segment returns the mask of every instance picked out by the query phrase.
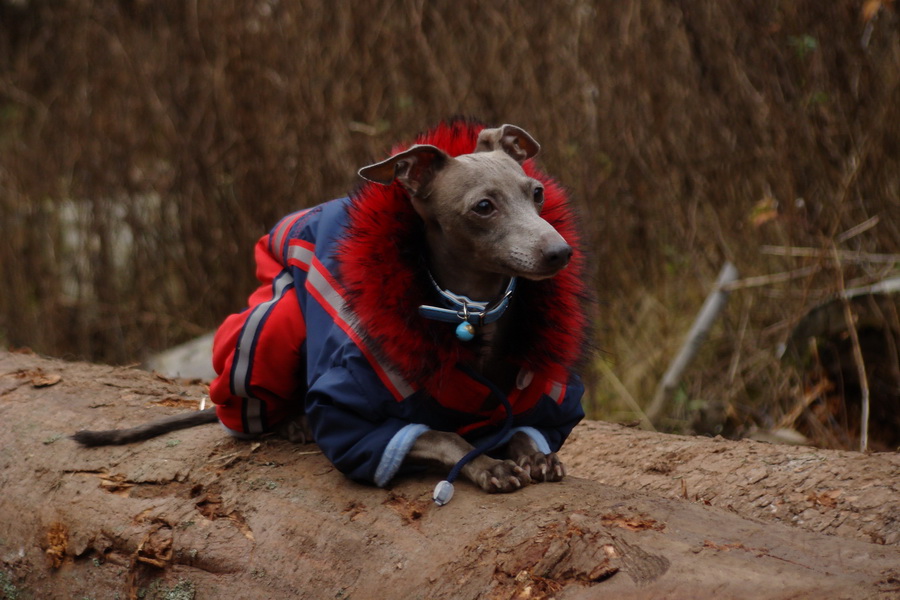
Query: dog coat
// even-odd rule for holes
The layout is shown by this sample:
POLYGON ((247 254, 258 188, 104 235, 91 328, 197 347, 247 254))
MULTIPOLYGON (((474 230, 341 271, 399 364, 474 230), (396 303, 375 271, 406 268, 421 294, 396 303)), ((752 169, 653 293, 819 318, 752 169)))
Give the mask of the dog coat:
MULTIPOLYGON (((218 375, 209 388, 221 424, 238 436, 254 436, 270 431, 283 421, 305 412, 316 442, 333 465, 353 479, 385 486, 401 469, 402 463, 418 436, 430 429, 457 432, 475 445, 498 431, 508 412, 497 401, 493 410, 481 410, 492 391, 460 367, 474 356, 475 343, 457 340, 452 325, 420 317, 417 307, 436 301, 426 266, 424 230, 402 187, 366 183, 355 194, 286 216, 255 245, 256 273, 261 285, 250 297, 246 311, 229 316, 216 332, 212 363, 218 375)), ((584 414, 580 403, 584 388, 576 372, 587 342, 586 289, 583 280, 584 258, 564 189, 527 161, 523 169, 546 187, 543 215, 575 250, 569 266, 554 278, 537 282, 521 279, 505 316, 515 322, 506 341, 508 360, 519 369, 515 384, 506 393, 514 420, 506 439, 518 430, 527 433, 544 453, 556 452, 584 414)), ((473 152, 481 125, 468 121, 452 121, 420 136, 415 143, 435 145, 453 156, 473 152)))

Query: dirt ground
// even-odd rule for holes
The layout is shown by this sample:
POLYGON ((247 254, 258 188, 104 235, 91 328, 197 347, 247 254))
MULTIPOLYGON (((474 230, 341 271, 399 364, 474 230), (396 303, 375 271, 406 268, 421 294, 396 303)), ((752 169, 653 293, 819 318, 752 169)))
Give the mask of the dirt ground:
POLYGON ((252 443, 233 441, 212 425, 125 447, 81 449, 65 437, 75 429, 125 426, 196 407, 206 390, 202 384, 178 382, 133 369, 48 360, 33 355, 0 353, 0 594, 0 599, 59 598, 403 598, 578 599, 605 594, 619 598, 896 598, 900 597, 899 457, 895 454, 869 455, 655 434, 592 421, 578 426, 563 454, 573 476, 561 484, 539 484, 509 495, 489 496, 461 483, 453 502, 438 510, 429 499, 436 477, 409 478, 385 490, 354 484, 336 472, 315 447, 271 439, 252 443))

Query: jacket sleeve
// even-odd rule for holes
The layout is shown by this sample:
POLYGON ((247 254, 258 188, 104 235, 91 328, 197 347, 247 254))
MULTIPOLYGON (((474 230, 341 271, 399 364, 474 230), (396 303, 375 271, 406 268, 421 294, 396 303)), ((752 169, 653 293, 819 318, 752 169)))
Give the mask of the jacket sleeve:
POLYGON ((213 366, 219 376, 210 384, 210 397, 217 407, 217 414, 223 425, 233 433, 253 436, 269 431, 280 421, 301 410, 305 388, 304 366, 299 353, 306 333, 304 320, 295 294, 293 277, 269 251, 269 236, 265 236, 255 246, 257 269, 256 273, 261 285, 250 297, 247 309, 226 319, 216 333, 213 346, 213 366))
POLYGON ((573 429, 585 416, 581 401, 584 391, 584 387, 579 376, 572 374, 564 388, 559 390, 551 389, 549 393, 544 395, 539 403, 528 416, 527 422, 513 429, 513 433, 521 431, 529 435, 535 442, 539 450, 547 454, 559 451, 565 441, 573 429))
POLYGON ((389 407, 397 402, 387 389, 383 386, 365 358, 354 344, 347 342, 335 357, 334 364, 311 383, 307 396, 306 411, 308 422, 318 445, 333 465, 350 478, 384 487, 400 471, 403 460, 419 436, 430 428, 424 425, 409 422, 391 415, 389 407))

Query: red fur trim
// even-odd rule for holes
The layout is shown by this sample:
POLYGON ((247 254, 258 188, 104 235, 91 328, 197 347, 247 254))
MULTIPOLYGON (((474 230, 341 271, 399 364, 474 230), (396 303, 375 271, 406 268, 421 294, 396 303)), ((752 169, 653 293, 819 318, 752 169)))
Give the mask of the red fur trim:
MULTIPOLYGON (((389 186, 367 183, 354 194, 349 212, 349 234, 340 245, 340 278, 347 293, 350 307, 356 314, 372 348, 413 385, 433 388, 445 368, 473 357, 471 346, 456 340, 453 326, 419 317, 418 306, 434 302, 424 260, 424 237, 421 221, 412 208, 406 192, 397 184, 389 186)), ((588 322, 585 305, 588 294, 583 280, 585 259, 574 216, 563 187, 528 161, 523 165, 526 173, 542 182, 545 188, 545 204, 542 216, 555 227, 575 251, 570 265, 554 278, 538 282, 521 280, 510 308, 524 325, 517 328, 509 345, 510 359, 532 370, 544 373, 556 380, 565 381, 568 373, 582 358, 587 341, 588 322)), ((474 152, 478 134, 485 126, 468 120, 453 120, 417 137, 415 143, 436 145, 452 156, 474 152)), ((410 146, 395 147, 393 154, 410 146)))

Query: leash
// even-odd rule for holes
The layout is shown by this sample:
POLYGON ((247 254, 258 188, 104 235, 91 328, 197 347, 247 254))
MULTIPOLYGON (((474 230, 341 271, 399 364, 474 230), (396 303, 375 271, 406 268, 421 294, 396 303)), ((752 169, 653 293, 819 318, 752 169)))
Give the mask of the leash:
MULTIPOLYGON (((461 341, 471 341, 476 333, 475 327, 492 323, 500 319, 508 307, 517 284, 517 277, 511 278, 501 298, 491 307, 488 302, 475 301, 465 296, 454 293, 441 287, 428 271, 429 278, 445 307, 426 305, 419 306, 419 313, 422 317, 438 321, 457 324, 455 335, 461 341)), ((454 491, 453 483, 458 477, 463 467, 475 458, 500 445, 508 436, 513 424, 513 409, 506 394, 496 385, 467 365, 460 364, 459 368, 472 378, 488 388, 499 400, 507 413, 500 431, 492 438, 484 442, 464 455, 454 466, 443 481, 439 482, 434 489, 433 500, 439 507, 447 504, 452 498, 454 491)))
POLYGON ((499 399, 506 411, 506 415, 500 431, 492 438, 470 451, 456 463, 445 479, 437 484, 434 490, 433 499, 438 506, 443 506, 451 500, 454 492, 453 482, 457 479, 462 469, 468 462, 500 445, 509 434, 513 424, 513 410, 508 398, 494 383, 481 375, 469 366, 461 364, 458 367, 475 380, 489 388, 492 393, 499 399))
POLYGON ((440 287, 429 271, 429 279, 440 296, 445 307, 426 305, 421 305, 418 310, 420 315, 426 318, 443 322, 458 324, 455 333, 457 338, 462 341, 469 341, 473 339, 476 331, 475 327, 495 322, 503 315, 509 304, 516 287, 517 277, 511 278, 500 300, 490 307, 488 302, 475 301, 465 296, 456 294, 440 287))

